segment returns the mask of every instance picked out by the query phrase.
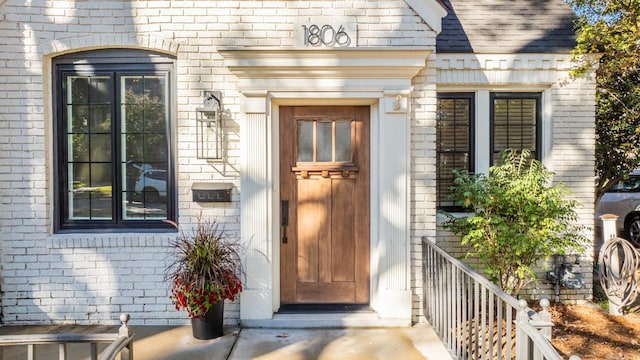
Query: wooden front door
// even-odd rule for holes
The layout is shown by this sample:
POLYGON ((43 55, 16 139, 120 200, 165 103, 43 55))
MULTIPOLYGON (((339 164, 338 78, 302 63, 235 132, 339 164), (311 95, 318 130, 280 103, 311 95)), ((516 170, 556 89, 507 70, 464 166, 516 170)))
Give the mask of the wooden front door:
POLYGON ((282 106, 280 110, 279 136, 280 146, 280 168, 281 220, 280 234, 281 258, 281 304, 312 303, 369 303, 369 111, 369 106, 282 106))

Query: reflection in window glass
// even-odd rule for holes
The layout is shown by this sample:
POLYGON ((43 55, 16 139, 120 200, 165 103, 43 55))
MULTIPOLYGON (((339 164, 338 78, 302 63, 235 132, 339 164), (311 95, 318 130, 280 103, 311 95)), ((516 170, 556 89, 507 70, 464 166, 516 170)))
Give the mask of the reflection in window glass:
POLYGON ((89 162, 89 151, 88 146, 79 146, 79 144, 89 145, 89 134, 69 134, 67 137, 69 144, 74 144, 74 146, 70 146, 68 150, 68 158, 73 162, 89 162))
POLYGON ((640 192, 640 176, 633 175, 628 178, 620 181, 613 185, 611 187, 607 192, 640 192))
POLYGON ((112 219, 111 206, 112 187, 111 176, 112 154, 111 131, 112 127, 108 91, 111 78, 104 76, 68 76, 66 80, 68 102, 64 105, 67 111, 67 171, 70 183, 68 187, 69 213, 71 219, 112 219))
POLYGON ((111 129, 111 107, 109 104, 105 105, 100 104, 100 105, 90 105, 89 122, 89 131, 93 133, 110 133, 111 129))
MULTIPOLYGON (((88 104, 89 102, 89 87, 90 77, 70 76, 67 79, 68 82, 67 87, 67 99, 71 99, 70 103, 75 105, 88 104)), ((93 78, 97 81, 97 76, 93 78)))
POLYGON ((176 218, 175 197, 171 183, 173 176, 167 176, 170 169, 170 80, 174 59, 160 54, 151 55, 148 51, 110 49, 94 51, 88 57, 81 53, 60 56, 54 59, 55 73, 56 109, 60 110, 57 122, 56 147, 57 151, 56 164, 61 170, 60 179, 57 183, 56 199, 60 202, 56 214, 56 231, 99 228, 112 229, 171 228, 164 220, 176 218), (99 65, 92 67, 94 59, 99 59, 99 65))
POLYGON ((166 81, 164 76, 145 76, 123 76, 121 82, 121 122, 122 126, 121 139, 122 153, 121 173, 123 186, 122 191, 122 202, 123 210, 126 219, 166 219, 167 215, 166 208, 166 170, 168 166, 168 146, 167 133, 168 123, 165 94, 166 81), (161 172, 162 176, 151 176, 161 172))
POLYGON ((69 116, 67 126, 71 133, 88 133, 89 117, 89 106, 85 105, 78 105, 72 104, 68 106, 67 112, 69 116))

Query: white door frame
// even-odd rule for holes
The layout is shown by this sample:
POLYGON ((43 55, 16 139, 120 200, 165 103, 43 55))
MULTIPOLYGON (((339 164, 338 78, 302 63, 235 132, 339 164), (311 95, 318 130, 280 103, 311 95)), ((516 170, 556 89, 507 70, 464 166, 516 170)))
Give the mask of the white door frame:
POLYGON ((283 105, 371 105, 371 198, 370 304, 381 319, 404 319, 407 325, 411 322, 412 296, 410 282, 409 195, 410 163, 410 112, 411 80, 424 66, 431 49, 403 49, 381 48, 375 49, 313 51, 305 50, 254 50, 220 49, 226 64, 239 78, 239 85, 244 97, 241 119, 241 239, 247 250, 245 262, 246 281, 245 288, 241 295, 240 321, 269 320, 280 306, 279 207, 279 185, 278 108, 283 105), (294 66, 283 72, 282 67, 287 55, 294 66), (271 64, 273 56, 278 59, 276 65, 271 64), (305 58, 304 66, 300 66, 300 58, 305 58))

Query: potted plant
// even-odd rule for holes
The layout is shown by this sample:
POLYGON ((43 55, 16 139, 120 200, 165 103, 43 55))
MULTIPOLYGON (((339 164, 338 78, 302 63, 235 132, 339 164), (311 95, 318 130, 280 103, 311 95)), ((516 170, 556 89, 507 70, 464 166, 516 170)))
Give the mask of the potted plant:
POLYGON ((242 271, 239 241, 225 237, 225 230, 215 220, 203 220, 200 214, 196 228, 189 234, 181 232, 179 237, 172 243, 174 259, 168 266, 164 279, 170 283, 171 298, 177 310, 186 310, 192 322, 193 336, 198 339, 211 339, 223 335, 223 322, 224 300, 228 299, 232 301, 242 290, 242 283, 240 278, 242 271))

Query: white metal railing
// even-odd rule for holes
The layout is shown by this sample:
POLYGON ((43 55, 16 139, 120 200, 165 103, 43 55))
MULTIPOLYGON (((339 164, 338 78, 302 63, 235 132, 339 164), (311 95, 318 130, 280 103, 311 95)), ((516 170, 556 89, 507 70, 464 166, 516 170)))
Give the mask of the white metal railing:
POLYGON ((0 335, 0 360, 3 360, 3 348, 6 346, 16 346, 22 345, 27 347, 27 352, 26 356, 27 360, 32 360, 36 359, 37 345, 45 345, 58 344, 58 360, 64 360, 68 359, 67 344, 72 343, 83 343, 90 344, 90 360, 115 360, 119 355, 121 360, 133 360, 133 340, 134 334, 132 334, 127 324, 130 318, 129 314, 121 314, 120 318, 122 325, 117 333, 77 334, 35 334, 13 335, 0 335), (103 351, 98 354, 98 344, 109 344, 103 351))
MULTIPOLYGON (((551 317, 545 308, 550 304, 545 298, 541 302, 542 310, 538 313, 528 307, 526 301, 516 299, 438 247, 427 239, 423 237, 423 306, 425 315, 453 357, 457 359, 510 359, 523 360, 536 359, 558 360, 562 359, 550 343, 552 326, 551 317)), ((580 359, 572 356, 572 360, 580 359)))

